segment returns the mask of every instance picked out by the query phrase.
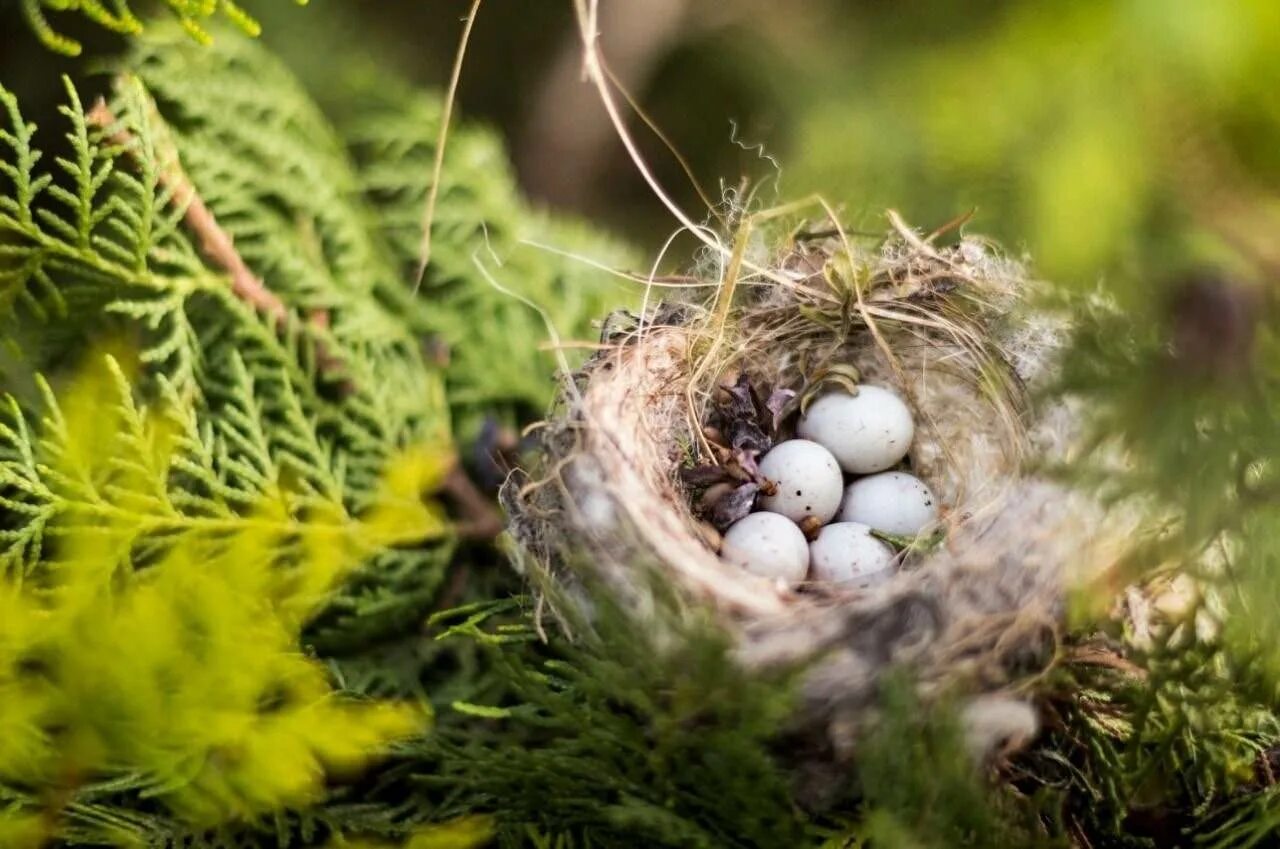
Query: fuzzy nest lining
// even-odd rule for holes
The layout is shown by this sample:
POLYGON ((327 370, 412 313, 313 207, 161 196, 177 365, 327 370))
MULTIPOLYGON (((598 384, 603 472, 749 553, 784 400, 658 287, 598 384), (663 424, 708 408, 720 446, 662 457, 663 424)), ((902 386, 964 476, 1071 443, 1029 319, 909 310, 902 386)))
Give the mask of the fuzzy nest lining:
MULTIPOLYGON (((1075 417, 1060 407, 1037 412, 1029 400, 1051 375, 1062 327, 1025 306, 1025 272, 980 240, 966 238, 954 247, 937 248, 902 230, 878 246, 850 248, 838 239, 795 239, 767 265, 773 272, 741 277, 735 292, 712 286, 711 304, 664 305, 640 317, 619 313, 606 322, 600 351, 576 374, 543 432, 543 466, 510 484, 504 496, 526 571, 540 588, 561 613, 583 568, 637 610, 653 603, 652 580, 659 580, 683 604, 711 611, 734 636, 738 660, 749 668, 810 661, 802 713, 848 744, 874 707, 878 681, 891 666, 910 665, 925 695, 958 683, 979 694, 1010 692, 1050 664, 1056 650, 1066 566, 1106 556, 1095 550, 1109 543, 1101 510, 1086 499, 1027 471, 1036 460, 1059 457, 1072 438, 1075 417), (918 429, 907 464, 942 499, 942 542, 931 550, 907 552, 894 578, 867 591, 815 585, 789 589, 726 564, 717 557, 718 534, 695 510, 696 497, 683 482, 689 467, 723 463, 726 452, 706 436, 719 392, 743 373, 756 385, 802 393, 834 367, 856 366, 863 382, 895 388, 914 410, 918 429)), ((991 742, 1029 732, 1027 716, 1004 704, 976 721, 989 726, 995 714, 1012 716, 991 742)))

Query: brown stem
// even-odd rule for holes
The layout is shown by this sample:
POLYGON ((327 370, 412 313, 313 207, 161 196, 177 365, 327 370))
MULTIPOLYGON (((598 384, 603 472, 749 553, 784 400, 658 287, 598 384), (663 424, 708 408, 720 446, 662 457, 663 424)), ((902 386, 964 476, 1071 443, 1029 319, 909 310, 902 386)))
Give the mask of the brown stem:
POLYGON ((500 513, 494 506, 491 500, 480 491, 470 479, 461 465, 455 465, 443 482, 442 491, 450 497, 463 516, 463 520, 457 523, 456 529, 459 536, 465 539, 486 540, 494 538, 504 530, 505 524, 500 513))
POLYGON ((473 0, 470 10, 466 18, 444 102, 436 144, 432 173, 421 225, 422 234, 419 255, 419 262, 414 282, 415 289, 421 285, 430 261, 432 229, 451 118, 469 40, 482 0, 473 0))
MULTIPOLYGON (((608 111, 601 108, 596 91, 583 84, 583 44, 580 37, 567 36, 547 74, 536 88, 530 119, 522 131, 524 137, 515 149, 522 154, 519 169, 535 198, 553 205, 586 208, 596 188, 606 183, 599 178, 617 147, 608 111)), ((687 32, 686 24, 692 0, 632 0, 621 3, 607 3, 601 13, 602 38, 609 44, 611 70, 600 64, 603 79, 619 82, 618 92, 639 91, 646 86, 676 39, 687 32)))
MULTIPOLYGON (((169 191, 174 203, 184 210, 183 219, 186 226, 196 237, 200 251, 209 262, 229 275, 233 293, 252 307, 270 318, 274 324, 282 324, 289 313, 286 304, 255 275, 235 248, 233 238, 218 222, 215 215, 200 196, 191 180, 182 167, 176 151, 165 151, 166 155, 158 158, 168 163, 158 174, 159 183, 169 191)), ((103 98, 99 98, 86 115, 87 122, 105 132, 108 141, 126 150, 134 150, 135 136, 120 123, 103 98)), ((320 372, 330 372, 341 365, 341 358, 329 351, 327 346, 318 340, 315 347, 320 372)), ((329 326, 329 313, 325 310, 314 310, 309 316, 309 323, 315 330, 326 331, 329 326)), ((153 105, 149 118, 154 126, 163 126, 163 120, 153 105)))
MULTIPOLYGON (((491 540, 504 530, 505 524, 500 513, 494 507, 492 501, 476 487, 460 464, 455 464, 442 483, 441 490, 450 497, 464 518, 455 524, 455 531, 462 539, 484 541, 491 540)), ((437 611, 447 610, 457 605, 465 594, 471 571, 465 560, 454 560, 448 582, 438 596, 433 609, 437 611)))
MULTIPOLYGON (((233 291, 238 297, 275 321, 282 321, 287 315, 287 306, 251 270, 235 249, 232 237, 218 222, 182 168, 175 153, 163 158, 170 164, 159 172, 159 181, 170 193, 175 203, 184 208, 184 223, 197 237, 201 252, 213 264, 230 275, 233 291)), ((455 466, 444 481, 443 491, 451 497, 464 517, 457 527, 458 536, 468 539, 492 539, 504 530, 504 521, 490 500, 474 485, 460 466, 455 466)), ((87 114, 87 120, 107 133, 108 141, 125 149, 132 149, 135 137, 122 126, 103 99, 99 99, 87 114)), ((314 310, 307 319, 315 329, 326 330, 331 317, 326 310, 314 310)), ((321 348, 316 352, 321 369, 326 370, 340 364, 337 358, 321 348)))
MULTIPOLYGON (((209 261, 229 274, 235 295, 278 322, 288 314, 284 302, 267 288, 261 279, 256 277, 234 247, 233 239, 221 225, 200 196, 175 155, 162 158, 170 163, 157 174, 160 184, 169 191, 175 204, 184 209, 184 223, 196 235, 201 252, 209 261)), ((89 123, 108 133, 107 140, 125 149, 132 149, 135 139, 128 129, 122 127, 104 100, 100 97, 86 116, 89 123)))
POLYGON ((468 564, 463 560, 452 563, 452 571, 448 582, 438 597, 433 607, 433 611, 438 612, 448 610, 458 605, 464 597, 470 576, 470 570, 468 564))

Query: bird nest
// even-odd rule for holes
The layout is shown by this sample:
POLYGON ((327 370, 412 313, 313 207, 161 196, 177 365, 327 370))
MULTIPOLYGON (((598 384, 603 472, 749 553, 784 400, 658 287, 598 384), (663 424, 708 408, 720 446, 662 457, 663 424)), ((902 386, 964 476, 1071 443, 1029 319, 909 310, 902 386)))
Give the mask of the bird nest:
POLYGON ((885 241, 853 244, 841 234, 794 234, 776 255, 752 259, 739 250, 703 289, 683 289, 704 297, 609 317, 598 350, 564 387, 559 403, 542 430, 539 465, 511 482, 503 495, 523 567, 552 609, 564 616, 584 575, 638 611, 652 603, 655 579, 681 604, 712 613, 732 637, 737 661, 751 669, 806 662, 801 712, 849 743, 874 705, 878 686, 890 668, 909 667, 924 695, 961 685, 993 708, 970 721, 985 745, 1032 732, 1035 715, 1011 695, 1053 661, 1058 640, 1067 571, 1110 543, 1101 512, 1092 502, 1034 473, 1044 459, 1061 457, 1075 418, 1059 405, 1035 403, 1051 376, 1062 327, 1028 304, 1032 288, 1021 267, 975 237, 942 248, 900 226, 885 241), (799 404, 825 386, 853 381, 893 388, 915 413, 916 433, 905 466, 929 485, 943 505, 937 528, 902 546, 893 577, 873 587, 852 589, 812 582, 788 587, 730 565, 717 556, 721 531, 758 484, 753 459, 792 431, 799 404))

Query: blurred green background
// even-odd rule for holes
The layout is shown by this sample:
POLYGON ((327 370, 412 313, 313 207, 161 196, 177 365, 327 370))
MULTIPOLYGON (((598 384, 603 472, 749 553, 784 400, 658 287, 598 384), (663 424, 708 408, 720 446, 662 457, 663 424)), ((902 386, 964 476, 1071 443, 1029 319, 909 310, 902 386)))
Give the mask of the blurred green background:
MULTIPOLYGON (((750 180, 757 204, 819 191, 843 210, 851 227, 882 230, 884 209, 898 208, 909 221, 927 229, 974 209, 970 230, 995 235, 1014 253, 1030 252, 1041 274, 1085 288, 1099 281, 1159 280, 1206 261, 1235 266, 1250 274, 1280 266, 1280 4, 1272 0, 1073 0, 891 3, 884 0, 604 0, 602 42, 614 70, 676 146, 715 199, 750 180)), ((461 115, 496 125, 507 138, 525 188, 537 201, 587 214, 653 249, 675 225, 631 167, 581 76, 570 2, 487 0, 481 7, 460 87, 461 115)), ((469 3, 313 0, 305 10, 287 2, 248 4, 264 23, 264 37, 335 110, 350 79, 394 73, 420 83, 444 85, 469 3)), ((85 63, 51 57, 26 32, 14 27, 0 42, 0 78, 16 89, 35 118, 49 116, 61 93, 49 66, 83 70, 85 63)), ((675 159, 635 120, 643 145, 661 180, 696 218, 707 214, 675 159)), ((87 55, 108 55, 119 42, 70 16, 50 18, 55 25, 85 41, 87 55)))

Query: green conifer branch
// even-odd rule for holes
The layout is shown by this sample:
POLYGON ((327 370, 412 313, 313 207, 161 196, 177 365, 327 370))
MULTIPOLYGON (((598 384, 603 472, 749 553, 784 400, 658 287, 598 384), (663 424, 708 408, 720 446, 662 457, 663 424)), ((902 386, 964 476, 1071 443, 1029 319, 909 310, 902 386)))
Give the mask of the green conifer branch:
MULTIPOLYGON (((66 12, 77 13, 105 29, 122 35, 135 36, 144 32, 144 23, 125 0, 111 0, 110 9, 100 0, 21 0, 21 6, 28 25, 46 47, 56 52, 71 56, 78 56, 84 48, 80 42, 55 30, 46 12, 66 12)), ((201 45, 210 45, 214 39, 209 30, 209 22, 221 15, 242 33, 255 38, 261 33, 261 25, 251 14, 233 0, 165 0, 165 4, 189 38, 201 45)), ((299 5, 305 5, 309 0, 294 0, 299 5)))
MULTIPOLYGON (((417 294, 431 309, 411 311, 416 328, 446 344, 452 361, 448 375, 449 397, 462 433, 474 433, 480 416, 499 414, 513 421, 543 414, 554 391, 555 358, 546 352, 530 355, 549 341, 542 317, 527 305, 494 287, 485 274, 542 308, 564 340, 595 341, 600 330, 594 325, 603 315, 637 300, 638 291, 600 268, 626 269, 636 262, 632 252, 579 223, 534 209, 519 196, 510 164, 497 138, 488 130, 463 123, 451 129, 435 208, 431 260, 417 294)), ((343 127, 343 135, 358 167, 359 187, 376 214, 375 225, 391 247, 393 259, 403 278, 415 279, 421 240, 421 217, 430 187, 442 110, 438 100, 382 80, 353 99, 353 116, 343 127)))

